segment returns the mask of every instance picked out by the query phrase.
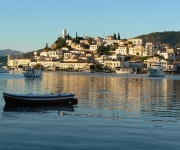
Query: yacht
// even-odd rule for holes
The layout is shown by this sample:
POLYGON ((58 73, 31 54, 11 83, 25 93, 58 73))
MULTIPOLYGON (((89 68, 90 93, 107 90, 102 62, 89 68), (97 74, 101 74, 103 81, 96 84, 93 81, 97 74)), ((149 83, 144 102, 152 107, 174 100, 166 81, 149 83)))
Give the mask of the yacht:
POLYGON ((133 74, 134 72, 135 71, 131 68, 121 68, 114 70, 117 72, 115 73, 122 74, 133 74))
POLYGON ((163 66, 159 63, 155 63, 151 65, 151 66, 147 71, 148 76, 155 77, 164 77, 165 76, 165 72, 163 70, 163 66))

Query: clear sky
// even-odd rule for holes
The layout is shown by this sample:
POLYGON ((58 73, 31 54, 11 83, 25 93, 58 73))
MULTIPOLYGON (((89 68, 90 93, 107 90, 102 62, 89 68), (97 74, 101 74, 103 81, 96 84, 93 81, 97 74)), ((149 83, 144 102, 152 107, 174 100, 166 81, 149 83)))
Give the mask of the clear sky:
POLYGON ((144 34, 148 34, 152 32, 175 31, 179 31, 180 25, 180 0, 0 0, 0 50, 8 49, 17 50, 23 52, 38 50, 46 46, 46 42, 50 47, 58 37, 62 35, 62 30, 66 29, 70 36, 75 37, 77 31, 78 36, 89 36, 93 37, 97 36, 101 37, 120 33, 121 38, 132 38, 144 34))

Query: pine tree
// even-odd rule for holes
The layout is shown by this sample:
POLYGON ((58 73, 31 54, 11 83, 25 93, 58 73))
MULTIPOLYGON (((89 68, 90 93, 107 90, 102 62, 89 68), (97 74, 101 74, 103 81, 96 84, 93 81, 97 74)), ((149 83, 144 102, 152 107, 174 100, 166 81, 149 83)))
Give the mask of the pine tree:
POLYGON ((114 32, 114 38, 116 41, 117 37, 116 39, 116 34, 114 32))
POLYGON ((77 35, 77 31, 76 34, 76 39, 78 36, 77 35))
POLYGON ((120 35, 118 31, 118 40, 120 40, 120 35))

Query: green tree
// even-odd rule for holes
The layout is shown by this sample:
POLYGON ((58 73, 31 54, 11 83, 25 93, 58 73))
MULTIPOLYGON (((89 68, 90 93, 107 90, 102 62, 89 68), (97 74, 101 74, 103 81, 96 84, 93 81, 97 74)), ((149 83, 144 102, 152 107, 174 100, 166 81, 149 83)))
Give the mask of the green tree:
POLYGON ((120 35, 118 31, 118 40, 120 40, 120 35))
POLYGON ((117 37, 116 39, 116 34, 114 32, 114 38, 116 41, 117 37))
POLYGON ((95 66, 94 65, 90 65, 90 70, 95 70, 95 66))
POLYGON ((46 50, 50 49, 48 47, 48 43, 46 43, 46 45, 44 49, 46 50))
POLYGON ((64 39, 60 39, 60 40, 56 46, 56 49, 63 48, 61 47, 66 47, 66 40, 64 39))
POLYGON ((102 55, 110 55, 110 48, 109 47, 101 46, 98 48, 98 53, 102 55))
POLYGON ((24 66, 20 65, 19 64, 18 68, 22 68, 24 66))
POLYGON ((78 38, 77 31, 76 33, 76 40, 78 38))
POLYGON ((83 46, 85 49, 89 49, 90 46, 88 44, 84 44, 83 46))
POLYGON ((88 42, 91 46, 92 42, 92 39, 90 38, 89 37, 88 42))
POLYGON ((96 64, 95 69, 99 71, 99 70, 103 70, 102 69, 101 65, 97 65, 96 64))

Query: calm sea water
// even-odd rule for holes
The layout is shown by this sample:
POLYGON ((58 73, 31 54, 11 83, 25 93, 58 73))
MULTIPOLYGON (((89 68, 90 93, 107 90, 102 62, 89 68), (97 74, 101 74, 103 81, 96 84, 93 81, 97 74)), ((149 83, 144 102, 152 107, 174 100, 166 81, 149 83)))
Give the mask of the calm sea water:
POLYGON ((179 149, 180 145, 179 141, 180 135, 180 75, 171 75, 161 78, 148 77, 145 75, 127 75, 109 74, 87 73, 50 72, 43 72, 43 77, 34 79, 24 78, 22 74, 0 74, 0 96, 2 97, 2 92, 21 93, 47 93, 70 92, 75 93, 78 100, 78 105, 70 106, 27 107, 22 108, 12 107, 6 107, 2 98, 0 102, 0 149, 13 149, 24 150, 39 149, 43 150, 56 149, 123 149, 179 149))

